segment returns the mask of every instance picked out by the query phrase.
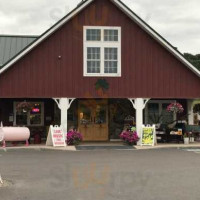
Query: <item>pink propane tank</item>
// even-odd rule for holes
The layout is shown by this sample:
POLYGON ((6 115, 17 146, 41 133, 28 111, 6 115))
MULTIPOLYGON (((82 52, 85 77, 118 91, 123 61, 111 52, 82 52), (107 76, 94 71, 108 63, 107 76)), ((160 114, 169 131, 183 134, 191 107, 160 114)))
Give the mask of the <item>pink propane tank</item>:
POLYGON ((4 135, 4 139, 3 139, 6 143, 7 141, 10 142, 25 141, 27 141, 30 137, 30 130, 28 128, 24 127, 2 127, 1 130, 2 128, 4 135))

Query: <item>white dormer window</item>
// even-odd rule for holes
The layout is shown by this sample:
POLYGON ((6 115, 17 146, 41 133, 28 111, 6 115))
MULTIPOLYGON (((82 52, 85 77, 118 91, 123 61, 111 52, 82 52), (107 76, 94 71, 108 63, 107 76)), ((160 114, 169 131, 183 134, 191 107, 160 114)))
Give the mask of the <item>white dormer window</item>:
POLYGON ((119 27, 103 27, 89 26, 85 26, 84 29, 84 76, 108 76, 117 77, 121 76, 121 28, 119 27))

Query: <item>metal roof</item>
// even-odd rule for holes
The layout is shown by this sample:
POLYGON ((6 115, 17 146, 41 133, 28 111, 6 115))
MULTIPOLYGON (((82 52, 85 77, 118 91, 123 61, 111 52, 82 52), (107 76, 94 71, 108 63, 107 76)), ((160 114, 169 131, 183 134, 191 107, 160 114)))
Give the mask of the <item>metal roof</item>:
POLYGON ((0 67, 1 69, 3 65, 14 57, 21 51, 34 41, 37 37, 38 36, 22 36, 18 35, 14 36, 10 35, 0 35, 0 67))

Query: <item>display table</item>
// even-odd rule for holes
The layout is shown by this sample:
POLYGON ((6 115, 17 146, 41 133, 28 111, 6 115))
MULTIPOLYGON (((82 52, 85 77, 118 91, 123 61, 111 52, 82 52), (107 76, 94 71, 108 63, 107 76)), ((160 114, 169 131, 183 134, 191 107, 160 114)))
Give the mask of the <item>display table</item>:
POLYGON ((182 143, 183 141, 183 139, 184 129, 180 129, 178 126, 176 129, 176 127, 172 129, 166 128, 164 128, 156 129, 157 142, 160 143, 158 142, 165 143, 172 143, 170 142, 182 143))
POLYGON ((167 142, 167 135, 165 131, 157 129, 156 132, 157 142, 159 142, 163 143, 167 142))
POLYGON ((169 135, 168 136, 167 142, 170 142, 168 143, 173 142, 182 143, 184 139, 183 138, 183 134, 181 133, 180 135, 180 133, 175 131, 171 131, 169 135))

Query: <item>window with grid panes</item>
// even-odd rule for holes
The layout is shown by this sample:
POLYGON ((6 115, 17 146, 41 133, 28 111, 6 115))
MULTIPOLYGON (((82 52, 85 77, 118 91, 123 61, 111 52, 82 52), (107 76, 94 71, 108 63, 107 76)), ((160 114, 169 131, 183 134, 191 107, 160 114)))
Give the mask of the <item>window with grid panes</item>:
POLYGON ((121 28, 119 27, 97 27, 93 26, 95 27, 84 27, 84 76, 117 76, 115 77, 121 76, 121 28))

